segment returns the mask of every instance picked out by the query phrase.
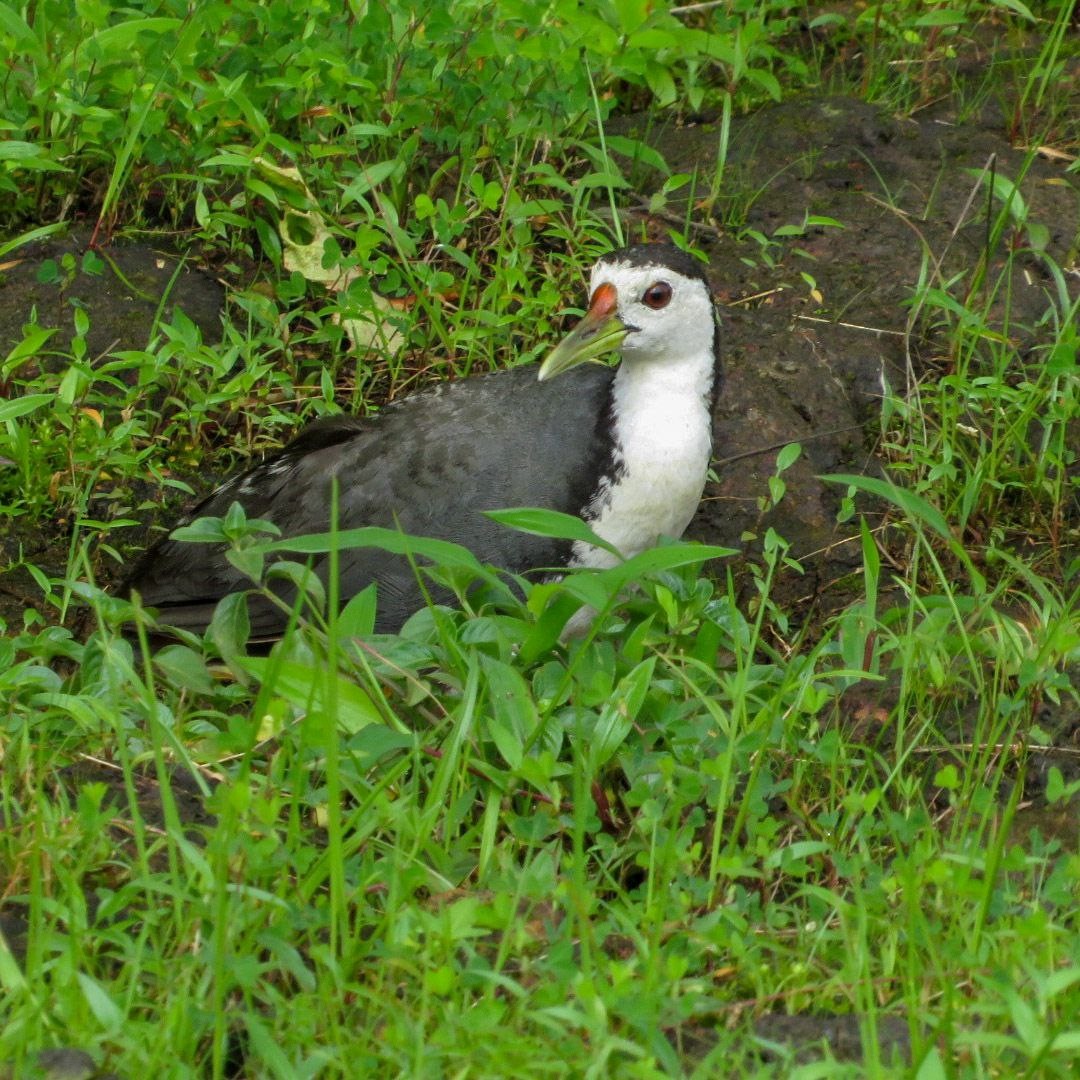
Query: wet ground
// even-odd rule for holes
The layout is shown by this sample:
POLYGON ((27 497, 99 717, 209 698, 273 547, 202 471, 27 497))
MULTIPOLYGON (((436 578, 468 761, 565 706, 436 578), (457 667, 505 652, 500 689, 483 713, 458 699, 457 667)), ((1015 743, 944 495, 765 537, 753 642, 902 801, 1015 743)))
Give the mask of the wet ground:
MULTIPOLYGON (((928 260, 946 278, 976 266, 987 237, 985 190, 973 174, 993 161, 998 174, 1017 179, 1025 169, 1025 154, 1005 142, 1003 118, 991 107, 960 122, 946 102, 903 120, 856 100, 828 98, 787 103, 735 122, 723 188, 729 200, 702 207, 703 190, 696 192, 691 239, 710 254, 713 284, 724 307, 726 384, 715 413, 716 475, 689 533, 700 540, 754 549, 744 538, 772 526, 791 543, 806 572, 788 575, 777 585, 787 606, 810 614, 838 606, 858 591, 859 552, 857 524, 836 522, 840 491, 816 478, 834 472, 878 474, 882 465, 875 453, 883 385, 900 391, 945 369, 932 328, 917 318, 909 332, 911 290, 928 260), (781 446, 800 442, 805 454, 787 473, 787 497, 767 514, 759 510, 781 446), (837 220, 843 227, 808 226, 803 234, 765 243, 745 234, 743 225, 770 239, 783 226, 801 226, 807 213, 837 220)), ((146 347, 162 294, 202 328, 204 340, 215 340, 225 293, 215 278, 167 252, 142 245, 113 246, 105 271, 89 275, 80 267, 82 236, 11 255, 0 277, 0 356, 14 346, 32 309, 41 325, 59 327, 54 344, 64 350, 78 303, 90 309, 91 354, 146 347), (63 288, 37 280, 44 258, 51 258, 66 278, 63 288), (63 252, 76 254, 64 268, 63 252)), ((1074 268, 1066 280, 1075 295, 1080 189, 1061 161, 1038 155, 1029 161, 1022 189, 1030 220, 1047 226, 1047 254, 1060 266, 1074 268)), ((710 123, 656 128, 630 117, 617 132, 642 137, 661 152, 673 172, 710 176, 716 167, 719 130, 710 123)), ((1023 273, 1014 276, 1009 334, 1035 345, 1053 282, 1038 257, 1021 254, 1023 273)), ((1054 736, 1056 751, 1027 762, 1029 779, 1057 764, 1068 780, 1080 774, 1080 718, 1070 706, 1043 703, 1038 723, 1054 736)), ((758 1035, 776 1043, 858 1042, 857 1021, 832 1038, 837 1018, 784 1018, 775 1024, 765 1017, 758 1035), (796 1022, 814 1020, 804 1032, 796 1022)), ((68 539, 19 530, 17 521, 0 536, 5 564, 22 550, 37 563, 63 567, 68 539)), ((641 220, 657 235, 668 225, 683 228, 686 211, 677 201, 647 207, 661 180, 643 171, 635 176, 642 199, 641 220)), ((852 696, 847 721, 866 737, 893 704, 887 688, 852 696)), ((0 616, 17 628, 28 589, 17 577, 0 578, 0 616)), ((1024 807, 1024 824, 1059 832, 1049 813, 1030 800, 1024 807)), ((991 257, 991 276, 1009 255, 1009 231, 991 257)), ((1061 839, 1076 845, 1076 814, 1070 813, 1061 839)), ((888 1044, 906 1053, 905 1033, 888 1029, 888 1044)), ((963 718, 971 703, 957 702, 957 742, 962 743, 963 718)), ((865 505, 875 525, 884 509, 865 505)))

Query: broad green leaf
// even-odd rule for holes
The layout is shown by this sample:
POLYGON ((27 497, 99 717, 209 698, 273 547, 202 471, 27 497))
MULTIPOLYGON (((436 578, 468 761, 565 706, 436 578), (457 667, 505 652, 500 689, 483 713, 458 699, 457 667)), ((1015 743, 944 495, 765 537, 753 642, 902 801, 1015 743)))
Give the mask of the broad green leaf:
POLYGON ((154 654, 154 663, 164 674, 172 685, 182 690, 187 690, 199 693, 207 693, 213 689, 213 681, 202 657, 186 646, 177 644, 165 646, 154 654))
POLYGON ((38 40, 32 29, 9 4, 0 4, 0 31, 8 33, 20 43, 24 48, 32 49, 39 44, 38 40))
POLYGON ((55 709, 67 713, 89 732, 98 731, 104 717, 108 716, 108 708, 100 711, 92 706, 98 699, 85 699, 75 695, 58 692, 45 692, 34 695, 31 700, 31 704, 48 709, 55 709))
POLYGON ((174 529, 170 535, 170 539, 184 542, 207 543, 216 543, 227 542, 227 537, 223 528, 221 519, 212 517, 202 517, 196 519, 188 524, 174 529))
POLYGON ((744 73, 744 78, 761 86, 770 96, 773 100, 779 102, 782 97, 782 90, 778 79, 771 72, 761 68, 749 68, 744 73))
POLYGON ((350 183, 342 194, 342 201, 345 206, 359 199, 381 183, 404 169, 404 163, 398 159, 394 158, 363 167, 360 173, 354 181, 350 183))
MULTIPOLYGON (((61 221, 32 229, 20 234, 12 239, 0 244, 0 256, 3 256, 23 245, 37 242, 39 240, 67 229, 69 224, 65 221, 61 221)), ((4 10, 0 4, 0 11, 4 10)))
POLYGON ((104 55, 113 49, 120 51, 130 48, 139 34, 145 33, 162 34, 180 27, 183 20, 167 17, 155 17, 151 18, 135 18, 97 31, 86 40, 84 47, 98 47, 104 55))
POLYGON ((602 170, 585 175, 579 182, 579 189, 610 188, 625 188, 630 186, 628 181, 620 175, 607 170, 602 170))
POLYGON ((640 162, 660 172, 665 176, 670 175, 670 170, 662 155, 656 150, 637 139, 614 135, 607 135, 606 140, 608 148, 612 151, 626 157, 640 162))
POLYGON ((956 10, 939 8, 931 10, 915 19, 914 25, 921 27, 933 27, 961 25, 966 22, 968 17, 965 13, 956 10))
POLYGON ((356 548, 373 547, 393 553, 429 559, 440 566, 466 568, 482 574, 483 566, 468 549, 446 540, 411 536, 395 530, 373 526, 340 531, 336 533, 321 533, 289 538, 258 545, 256 549, 265 554, 280 552, 307 554, 319 554, 356 548))
POLYGON ((76 972, 76 977, 85 1000, 98 1024, 107 1032, 112 1032, 120 1028, 124 1019, 124 1014, 101 985, 90 976, 82 972, 76 972))
POLYGON ((582 519, 576 516, 548 509, 524 507, 485 511, 485 516, 498 523, 529 534, 582 542, 600 548, 618 556, 619 552, 612 544, 598 536, 582 519))
POLYGON ((348 745, 349 753, 357 758, 361 766, 365 768, 387 755, 396 751, 409 749, 417 743, 417 736, 409 732, 400 732, 386 726, 371 724, 350 738, 348 745))
POLYGON ((651 682, 657 657, 652 655, 637 665, 616 686, 609 701, 601 711, 588 751, 593 770, 601 768, 616 752, 626 739, 640 710, 651 682))
POLYGON ((564 590, 561 595, 547 605, 519 647, 519 659, 523 665, 530 665, 541 655, 551 649, 558 641, 568 621, 582 606, 581 602, 564 590))
POLYGON ((6 377, 18 368, 24 360, 36 355, 56 332, 56 328, 48 328, 35 324, 30 324, 24 329, 22 339, 16 343, 0 366, 0 371, 6 377))
POLYGON ((59 171, 71 171, 70 169, 50 159, 46 150, 34 143, 17 140, 2 140, 0 144, 0 161, 12 161, 26 163, 37 161, 59 171))
POLYGON ((776 471, 781 472, 785 471, 792 466, 799 457, 802 451, 800 443, 790 443, 782 448, 777 455, 776 471))
POLYGON ((12 420, 35 411, 45 405, 56 401, 56 396, 52 394, 30 394, 11 400, 0 402, 0 422, 12 420))
POLYGON ((207 636, 231 670, 243 676, 241 659, 250 634, 250 623, 246 592, 234 592, 225 596, 216 606, 207 630, 207 636))
POLYGON ((653 28, 646 28, 633 33, 626 44, 630 48, 637 48, 646 53, 655 53, 662 49, 677 48, 678 44, 676 36, 668 30, 653 28))
POLYGON ((707 561, 737 554, 736 549, 688 542, 679 542, 668 545, 651 548, 612 568, 601 571, 597 574, 607 585, 615 585, 619 588, 649 573, 680 568, 685 566, 702 564, 707 561))
POLYGON ((1013 1027, 1029 1051, 1033 1053, 1044 1047, 1047 1040, 1047 1032, 1043 1023, 1033 1008, 1020 993, 1010 989, 1006 996, 1013 1027))
POLYGON ((1041 991, 1043 999, 1050 1000, 1080 982, 1080 966, 1074 965, 1069 967, 1050 972, 1043 977, 1041 991))
POLYGON ((899 508, 912 519, 928 527, 946 541, 953 542, 953 537, 946 520, 939 510, 918 494, 907 489, 901 488, 887 480, 871 477, 849 474, 830 474, 817 477, 823 481, 850 486, 883 499, 899 508))
POLYGON ((830 845, 823 841, 807 840, 797 842, 775 849, 766 856, 763 864, 766 869, 776 869, 785 867, 798 860, 802 860, 817 854, 825 853, 830 850, 830 845))
POLYGON ((377 596, 376 586, 372 583, 350 598, 338 615, 334 624, 338 640, 368 637, 373 633, 377 608, 376 600, 377 596))
POLYGON ((490 708, 487 718, 487 729, 506 763, 515 770, 520 766, 524 746, 529 739, 538 721, 538 714, 528 686, 518 671, 503 661, 481 654, 481 667, 485 677, 490 708))
POLYGON ((276 657, 247 657, 238 659, 239 666, 258 680, 271 693, 281 696, 302 712, 306 713, 326 711, 330 703, 327 684, 329 679, 336 679, 334 699, 336 710, 335 720, 341 729, 352 735, 369 724, 384 722, 381 714, 366 691, 358 685, 339 674, 322 667, 291 660, 282 660, 276 657))
POLYGON ((1020 0, 990 0, 991 5, 1004 8, 1013 12, 1032 22, 1038 21, 1031 10, 1020 0))

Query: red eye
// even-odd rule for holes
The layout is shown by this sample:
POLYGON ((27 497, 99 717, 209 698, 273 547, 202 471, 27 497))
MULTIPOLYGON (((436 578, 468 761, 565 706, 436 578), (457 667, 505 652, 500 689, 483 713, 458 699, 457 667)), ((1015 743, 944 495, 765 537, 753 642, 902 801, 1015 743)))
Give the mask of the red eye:
POLYGON ((642 297, 642 301, 645 305, 654 310, 659 310, 667 306, 673 295, 672 287, 667 282, 658 281, 648 287, 642 297))

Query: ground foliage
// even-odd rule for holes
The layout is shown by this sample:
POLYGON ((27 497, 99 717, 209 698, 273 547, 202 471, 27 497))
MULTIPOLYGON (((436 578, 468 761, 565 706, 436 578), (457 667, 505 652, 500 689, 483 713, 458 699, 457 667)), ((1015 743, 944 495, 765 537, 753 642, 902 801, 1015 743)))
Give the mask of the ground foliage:
MULTIPOLYGON (((911 327, 936 346, 940 377, 889 394, 879 432, 891 477, 836 477, 847 516, 861 491, 893 508, 891 532, 861 528, 862 573, 855 602, 809 623, 773 598, 777 578, 799 571, 783 536, 763 531, 759 559, 725 565, 718 550, 671 544, 612 571, 515 589, 464 552, 414 543, 463 607, 419 612, 400 637, 371 638, 372 595, 339 606, 314 583, 285 641, 266 655, 248 646, 243 605, 224 602, 208 633, 151 653, 146 614, 99 587, 129 556, 125 535, 169 485, 188 490, 241 454, 277 444, 298 421, 341 408, 365 410, 432 378, 534 359, 594 255, 615 243, 636 170, 663 165, 645 141, 608 133, 613 116, 645 107, 718 121, 717 169, 708 177, 668 175, 654 210, 691 185, 689 216, 742 228, 723 153, 732 114, 796 92, 843 88, 907 111, 956 89, 963 58, 993 56, 977 92, 1002 95, 1009 137, 1075 156, 1078 134, 1061 90, 1075 75, 1071 3, 797 7, 779 4, 692 5, 453 2, 421 10, 391 3, 43 3, 0 6, 0 194, 6 202, 0 261, 81 219, 94 234, 85 255, 45 265, 48 281, 111 271, 110 241, 131 233, 188 245, 236 287, 220 343, 164 307, 146 347, 96 354, 86 346, 91 315, 76 306, 65 347, 27 311, 23 335, 0 364, 0 502, 9 520, 59 539, 62 566, 10 555, 25 601, 0 640, 0 985, 0 1055, 21 1072, 40 1049, 74 1045, 123 1075, 905 1075, 1074 1075, 1080 1051, 1080 975, 1075 748, 1037 759, 1038 745, 1062 742, 1047 720, 1075 708, 1077 655, 1075 251, 1046 270, 1055 286, 1021 356, 988 263, 946 289, 931 274, 913 283, 911 327), (853 1015, 860 1063, 794 1061, 766 1019, 781 1014, 853 1015), (325 232, 322 263, 345 288, 290 268, 289 251, 325 232), (584 639, 560 644, 561 627, 583 603, 602 613, 584 639), (350 318, 371 326, 371 352, 357 365, 342 344, 350 318)), ((198 529, 229 542, 257 580, 278 557, 303 581, 303 559, 236 515, 198 529)), ((1016 183, 986 178, 997 237, 1048 258, 1016 183)), ((781 500, 799 448, 782 452, 761 508, 781 500)), ((518 525, 565 530, 567 523, 533 516, 518 525)))

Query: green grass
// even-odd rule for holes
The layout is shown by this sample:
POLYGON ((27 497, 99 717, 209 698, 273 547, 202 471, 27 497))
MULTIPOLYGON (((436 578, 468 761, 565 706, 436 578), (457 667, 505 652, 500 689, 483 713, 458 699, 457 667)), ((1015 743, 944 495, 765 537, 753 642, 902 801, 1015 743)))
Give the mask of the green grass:
MULTIPOLYGON (((241 607, 223 604, 206 639, 187 638, 150 657, 143 614, 99 588, 130 556, 129 532, 168 485, 181 488, 285 438, 294 424, 339 407, 361 411, 432 378, 536 358, 594 256, 613 242, 627 161, 649 150, 600 138, 610 113, 645 105, 732 114, 783 94, 839 88, 910 109, 945 91, 1010 101, 1012 133, 1047 142, 1076 136, 1052 88, 1066 59, 1071 5, 993 4, 953 9, 900 2, 843 13, 738 3, 675 16, 652 4, 448 4, 418 18, 403 6, 291 3, 79 5, 0 7, 0 46, 11 56, 0 89, 3 258, 73 209, 110 234, 178 235, 240 288, 219 346, 163 308, 146 347, 91 357, 83 311, 62 353, 27 313, 24 340, 0 364, 0 499, 9 536, 56 535, 62 569, 22 559, 26 612, 0 640, 0 912, 26 922, 17 958, 0 942, 0 1057, 24 1076, 39 1049, 75 1045, 124 1076, 1074 1076, 1080 1054, 1080 858, 1075 824, 1053 836, 1052 815, 1076 818, 1075 783, 1050 773, 1046 816, 1027 817, 1021 780, 1049 739, 1045 707, 1077 708, 1080 608, 1076 523, 1077 309, 1064 270, 1043 259, 1053 289, 1039 326, 1001 328, 1016 263, 942 282, 929 251, 923 280, 912 283, 911 338, 933 340, 941 371, 888 397, 879 438, 892 481, 839 476, 838 492, 872 491, 890 506, 890 530, 860 529, 863 567, 856 600, 810 622, 778 600, 777 580, 799 572, 782 537, 767 532, 760 561, 714 561, 692 544, 659 549, 625 568, 512 591, 464 553, 438 547, 436 576, 462 597, 462 610, 421 611, 398 638, 371 638, 371 596, 338 607, 312 591, 285 641, 268 656, 250 655, 241 607), (856 1014, 864 1063, 761 1058, 751 1023, 767 1012, 856 1014), (326 265, 357 272, 339 292, 288 268, 291 228, 327 230, 326 265), (368 319, 385 337, 371 366, 345 358, 339 317, 368 319), (977 41, 994 45, 983 81, 954 86, 948 59, 977 41), (912 1065, 891 1061, 874 1034, 894 1016, 909 1025, 912 1065), (583 603, 604 612, 586 637, 561 645, 560 628, 583 603), (403 314, 387 314, 375 296, 403 298, 403 314), (91 612, 85 634, 70 628, 77 607, 91 612)), ((1038 250, 1039 229, 1001 176, 981 181, 994 208, 986 249, 1038 250)), ((240 520, 199 526, 234 540, 256 574, 272 548, 240 520)), ((694 178, 710 205, 744 205, 748 193, 728 190, 721 138, 716 177, 694 178)), ((784 498, 785 451, 767 497, 784 498)), ((50 267, 58 289, 78 266, 50 267)))

